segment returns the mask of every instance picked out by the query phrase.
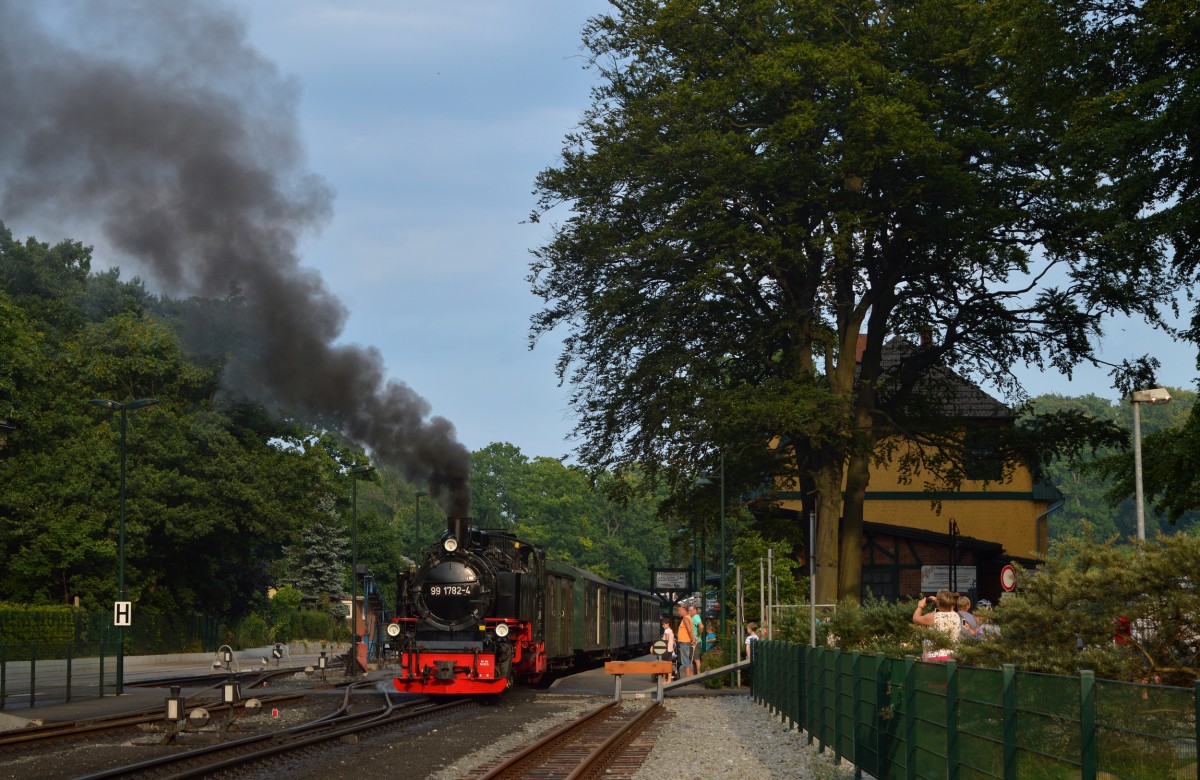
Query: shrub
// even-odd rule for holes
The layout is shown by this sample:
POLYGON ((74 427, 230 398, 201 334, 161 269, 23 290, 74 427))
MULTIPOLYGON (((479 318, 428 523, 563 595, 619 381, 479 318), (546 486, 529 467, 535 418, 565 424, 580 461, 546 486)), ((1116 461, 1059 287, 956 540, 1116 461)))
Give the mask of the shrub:
POLYGON ((823 620, 818 628, 818 641, 848 652, 857 650, 864 654, 883 653, 888 656, 902 658, 907 655, 921 656, 923 640, 930 639, 937 645, 945 644, 945 638, 930 630, 912 624, 912 614, 916 605, 914 601, 892 603, 869 595, 859 607, 844 602, 836 612, 823 620))
POLYGON ((33 643, 64 644, 71 642, 75 635, 74 611, 68 606, 34 606, 0 602, 0 643, 12 645, 33 643))
MULTIPOLYGON (((726 653, 723 647, 716 647, 703 654, 701 661, 701 672, 705 672, 718 668, 727 664, 726 653)), ((705 687, 711 689, 716 689, 728 687, 728 675, 722 675, 705 681, 704 682, 705 687)))
POLYGON ((321 640, 331 638, 334 634, 334 619, 327 611, 311 610, 301 610, 293 614, 291 626, 291 635, 293 639, 304 640, 321 640))
POLYGON ((234 645, 236 649, 242 649, 270 644, 269 631, 266 621, 260 616, 256 614, 251 614, 242 619, 238 624, 234 632, 234 645))

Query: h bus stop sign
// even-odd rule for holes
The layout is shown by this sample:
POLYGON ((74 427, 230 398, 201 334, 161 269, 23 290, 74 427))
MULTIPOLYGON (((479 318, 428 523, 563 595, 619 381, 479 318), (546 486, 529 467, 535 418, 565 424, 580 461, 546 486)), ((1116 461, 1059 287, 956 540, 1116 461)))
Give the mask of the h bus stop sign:
POLYGON ((119 627, 127 627, 131 626, 131 620, 132 606, 130 601, 116 601, 114 604, 114 626, 119 627))
POLYGON ((654 642, 651 647, 651 652, 657 656, 663 656, 667 650, 667 642, 661 639, 654 642))

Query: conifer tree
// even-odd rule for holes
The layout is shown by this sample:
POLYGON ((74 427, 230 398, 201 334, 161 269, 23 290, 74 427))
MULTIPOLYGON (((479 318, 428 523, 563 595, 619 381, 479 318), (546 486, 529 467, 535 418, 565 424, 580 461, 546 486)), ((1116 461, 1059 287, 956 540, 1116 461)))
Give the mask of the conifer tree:
POLYGON ((283 577, 284 583, 294 586, 303 593, 305 606, 326 609, 336 615, 345 616, 345 609, 340 600, 346 596, 344 585, 345 565, 349 552, 335 495, 327 491, 317 502, 317 519, 302 531, 300 543, 285 548, 286 571, 283 577))

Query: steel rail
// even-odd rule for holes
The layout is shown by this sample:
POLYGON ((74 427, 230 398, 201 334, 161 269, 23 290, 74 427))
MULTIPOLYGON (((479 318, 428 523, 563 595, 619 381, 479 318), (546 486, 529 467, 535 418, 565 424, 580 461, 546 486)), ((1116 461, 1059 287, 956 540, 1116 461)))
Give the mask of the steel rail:
POLYGON ((538 756, 559 741, 570 739, 618 706, 618 702, 612 701, 600 706, 569 722, 524 747, 518 752, 505 760, 482 776, 481 780, 492 780, 516 774, 522 766, 538 756))
MULTIPOLYGON (((0 733, 0 749, 18 746, 25 746, 34 743, 124 728, 163 720, 163 707, 159 706, 88 720, 55 723, 0 733)), ((280 703, 306 697, 303 692, 258 698, 265 705, 280 703)), ((192 706, 203 706, 214 712, 223 712, 231 706, 220 702, 195 702, 192 706)), ((245 701, 234 706, 244 708, 245 701)))
POLYGON ((167 776, 177 779, 203 777, 222 770, 262 760, 277 755, 378 727, 392 725, 414 718, 471 704, 467 701, 420 707, 429 703, 428 699, 395 704, 384 690, 386 705, 363 713, 344 714, 353 689, 374 683, 363 682, 348 688, 345 701, 337 713, 282 730, 197 749, 175 755, 157 758, 89 775, 79 780, 104 780, 108 778, 127 777, 144 772, 156 772, 159 776, 172 765, 195 762, 208 756, 212 759, 167 776), (245 749, 242 755, 220 755, 245 749))
POLYGON ((579 780, 600 775, 613 759, 657 717, 662 713, 663 709, 660 701, 654 701, 651 705, 638 714, 632 721, 624 725, 596 748, 567 776, 567 780, 579 780))
POLYGON ((600 744, 593 748, 580 760, 571 759, 574 763, 561 768, 561 776, 576 780, 600 775, 637 735, 663 711, 659 702, 655 702, 626 723, 618 723, 623 714, 617 708, 618 702, 609 702, 556 729, 525 747, 482 775, 481 780, 495 780, 522 777, 531 770, 536 770, 539 777, 545 777, 549 771, 545 765, 550 757, 560 754, 568 754, 582 742, 595 740, 594 728, 603 721, 617 724, 615 732, 601 739, 600 744))

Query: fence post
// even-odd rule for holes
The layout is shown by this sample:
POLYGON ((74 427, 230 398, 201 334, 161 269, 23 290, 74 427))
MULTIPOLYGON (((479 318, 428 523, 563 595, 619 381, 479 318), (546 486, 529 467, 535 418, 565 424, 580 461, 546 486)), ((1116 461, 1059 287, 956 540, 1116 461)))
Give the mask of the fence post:
POLYGON ((827 652, 826 648, 821 647, 816 650, 817 656, 816 662, 818 667, 818 672, 816 683, 816 714, 815 721, 817 729, 816 737, 819 743, 818 748, 818 753, 823 753, 826 747, 825 730, 825 715, 826 711, 824 698, 826 683, 826 673, 825 656, 827 652))
POLYGON ((767 652, 762 654, 764 676, 768 678, 766 688, 762 695, 767 697, 767 709, 774 715, 779 715, 779 678, 779 663, 775 656, 775 643, 768 641, 766 648, 767 652))
POLYGON ((891 707, 890 701, 884 703, 888 696, 888 678, 891 674, 885 675, 885 666, 890 672, 890 666, 886 663, 884 654, 880 651, 875 654, 876 707, 874 720, 876 741, 876 763, 870 769, 871 774, 878 778, 883 776, 884 768, 886 764, 886 754, 887 744, 885 722, 882 716, 885 706, 891 707))
POLYGON ((808 742, 811 746, 816 736, 815 731, 817 727, 818 710, 815 701, 815 687, 819 676, 816 666, 816 649, 810 646, 806 646, 807 684, 806 689, 808 742))
POLYGON ((861 688, 861 652, 855 649, 852 653, 852 680, 851 699, 852 715, 851 719, 853 731, 852 745, 853 761, 855 768, 855 780, 861 780, 862 774, 862 752, 861 739, 862 722, 860 718, 860 708, 859 695, 861 688))
POLYGON ((916 727, 915 710, 915 658, 910 655, 905 658, 905 772, 906 780, 915 780, 916 727))
POLYGON ((798 675, 798 651, 799 645, 788 643, 787 648, 787 655, 788 659, 786 667, 787 672, 785 696, 788 708, 788 716, 790 721, 789 730, 798 728, 798 707, 796 693, 796 679, 798 675))
POLYGON ((795 693, 797 702, 798 728, 802 729, 811 734, 810 725, 808 721, 807 693, 806 684, 809 674, 807 666, 808 656, 808 645, 797 645, 797 652, 798 657, 796 687, 795 693))
POLYGON ((947 780, 957 780, 959 771, 958 730, 958 679, 956 661, 948 660, 945 665, 946 671, 946 738, 947 760, 947 780))
POLYGON ((104 642, 102 641, 98 643, 99 649, 99 667, 98 690, 99 698, 104 698, 104 642))
POLYGON ((6 691, 7 643, 0 643, 0 710, 4 710, 6 697, 6 691))
POLYGON ((762 649, 762 655, 763 687, 763 700, 769 712, 774 710, 774 705, 773 696, 771 690, 774 683, 774 653, 768 640, 762 649))
POLYGON ((30 682, 29 703, 30 709, 35 705, 36 697, 36 668, 37 646, 37 642, 32 642, 30 645, 31 652, 30 656, 30 682))
POLYGON ((1015 667, 1011 664, 1003 664, 1002 669, 1002 702, 1003 772, 1004 780, 1017 780, 1017 699, 1015 685, 1015 667))
POLYGON ((73 650, 72 646, 69 642, 66 647, 67 652, 66 665, 66 701, 71 702, 72 670, 72 662, 73 650))
POLYGON ((1080 697, 1080 718, 1081 780, 1096 780, 1097 772, 1097 757, 1096 752, 1095 727, 1094 671, 1089 670, 1082 670, 1079 675, 1080 697))
POLYGON ((833 651, 834 715, 834 727, 833 744, 835 763, 839 763, 842 758, 841 750, 842 702, 842 678, 841 669, 843 652, 835 647, 833 651))
MULTIPOLYGON (((1194 682, 1193 694, 1195 717, 1194 716, 1195 731, 1194 752, 1198 759, 1196 763, 1197 773, 1198 780, 1200 780, 1200 679, 1194 682)), ((0 707, 2 707, 3 700, 0 696, 0 707)))

